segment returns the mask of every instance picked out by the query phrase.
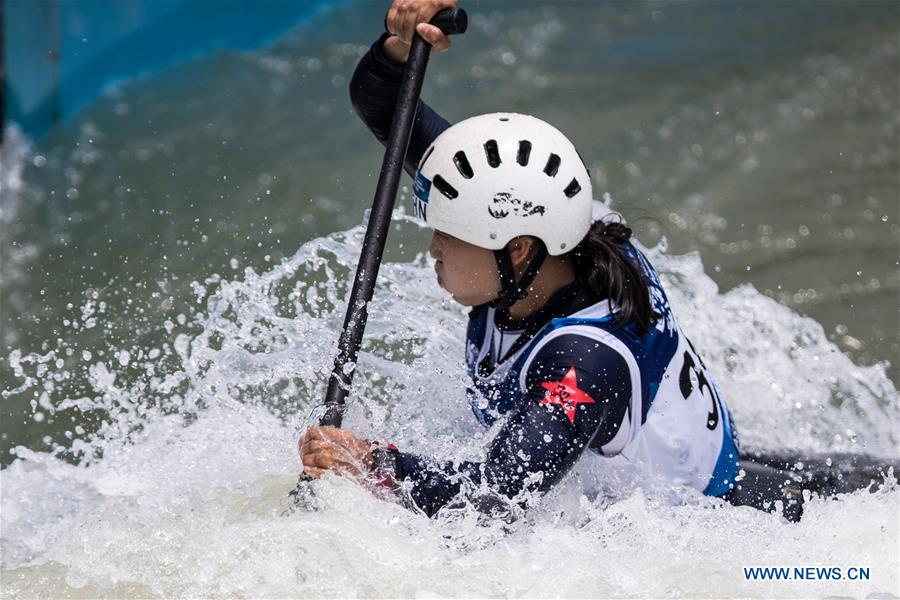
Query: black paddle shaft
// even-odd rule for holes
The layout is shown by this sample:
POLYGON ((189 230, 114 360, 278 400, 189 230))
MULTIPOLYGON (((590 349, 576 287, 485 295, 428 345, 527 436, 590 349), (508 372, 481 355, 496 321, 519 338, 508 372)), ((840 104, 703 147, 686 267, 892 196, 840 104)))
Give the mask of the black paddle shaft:
MULTIPOLYGON (((330 378, 325 403, 325 411, 319 424, 340 427, 346 398, 351 384, 367 318, 367 306, 372 298, 386 240, 399 183, 415 118, 431 46, 420 35, 414 34, 401 85, 376 191, 352 288, 343 328, 338 345, 338 352, 330 378)), ((440 28, 445 34, 464 33, 467 26, 467 17, 464 9, 448 8, 437 12, 430 23, 440 28)))

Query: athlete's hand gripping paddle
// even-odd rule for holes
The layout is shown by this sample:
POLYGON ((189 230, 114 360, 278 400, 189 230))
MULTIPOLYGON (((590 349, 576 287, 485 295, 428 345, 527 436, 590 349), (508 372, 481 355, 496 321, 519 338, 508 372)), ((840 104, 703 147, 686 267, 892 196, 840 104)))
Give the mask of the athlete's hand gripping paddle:
MULTIPOLYGON (((338 344, 338 352, 330 378, 325 401, 325 411, 318 423, 323 426, 341 427, 345 402, 352 380, 367 318, 367 306, 372 298, 385 244, 398 187, 409 143, 429 56, 430 44, 417 33, 413 37, 398 96, 395 111, 364 239, 359 262, 353 283, 342 332, 338 344)), ((439 27, 445 35, 464 33, 467 27, 467 16, 464 10, 457 8, 445 8, 434 15, 429 24, 439 27)), ((312 505, 306 484, 311 479, 303 473, 296 489, 290 494, 296 504, 312 505)))

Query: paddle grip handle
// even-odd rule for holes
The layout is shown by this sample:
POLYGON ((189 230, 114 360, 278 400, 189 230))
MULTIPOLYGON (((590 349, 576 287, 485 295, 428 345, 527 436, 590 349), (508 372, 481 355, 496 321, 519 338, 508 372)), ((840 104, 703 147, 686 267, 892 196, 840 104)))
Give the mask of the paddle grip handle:
POLYGON ((439 28, 446 35, 466 33, 468 22, 466 11, 458 7, 454 8, 445 8, 436 13, 429 23, 439 28))
MULTIPOLYGON (((452 8, 445 8, 437 12, 428 23, 436 26, 446 35, 459 34, 466 33, 468 22, 466 11, 457 7, 452 8)), ((387 25, 387 18, 388 14, 386 12, 385 19, 385 30, 389 31, 387 25)))

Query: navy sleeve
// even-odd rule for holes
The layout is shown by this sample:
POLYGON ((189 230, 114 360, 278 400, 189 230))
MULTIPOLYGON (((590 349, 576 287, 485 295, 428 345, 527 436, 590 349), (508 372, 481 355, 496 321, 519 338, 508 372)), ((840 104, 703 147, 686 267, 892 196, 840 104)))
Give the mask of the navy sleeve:
POLYGON ((459 495, 463 477, 475 483, 486 483, 492 491, 514 499, 521 491, 545 492, 561 479, 589 446, 599 448, 611 440, 628 419, 632 388, 628 365, 619 353, 602 343, 576 334, 566 334, 547 342, 537 353, 528 370, 524 393, 517 408, 503 424, 501 430, 494 439, 483 463, 438 464, 414 455, 401 453, 398 458, 398 477, 412 483, 411 500, 428 515, 432 515, 459 495))
MULTIPOLYGON (((382 144, 387 144, 399 89, 405 66, 394 62, 385 55, 382 49, 382 44, 389 34, 383 34, 372 46, 369 51, 359 62, 350 82, 350 93, 352 104, 358 115, 382 144)), ((436 137, 450 126, 449 122, 420 100, 418 106, 416 119, 411 136, 405 162, 405 169, 412 176, 421 157, 436 137)))

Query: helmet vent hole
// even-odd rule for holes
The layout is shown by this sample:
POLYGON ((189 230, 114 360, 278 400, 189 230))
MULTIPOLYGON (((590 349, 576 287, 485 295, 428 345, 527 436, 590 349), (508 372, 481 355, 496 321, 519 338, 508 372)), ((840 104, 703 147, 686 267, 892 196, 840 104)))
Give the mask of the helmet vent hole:
POLYGON ((508 122, 509 120, 509 118, 507 117, 501 117, 500 116, 499 121, 504 122, 508 122))
POLYGON ((458 197, 458 191, 440 175, 435 175, 433 181, 434 186, 443 194, 448 198, 452 200, 458 197))
POLYGON ((517 161, 519 165, 524 166, 528 164, 532 146, 531 142, 524 140, 519 141, 519 146, 517 154, 517 161))
POLYGON ((559 156, 555 154, 551 153, 544 168, 544 172, 549 176, 554 177, 558 172, 561 160, 559 156))
POLYGON ((459 151, 453 156, 453 161, 461 175, 466 179, 471 179, 473 176, 473 170, 464 151, 459 151))
POLYGON ((564 193, 566 197, 570 199, 580 192, 582 188, 578 182, 577 179, 573 178, 569 185, 565 188, 564 193))
POLYGON ((494 168, 498 167, 501 163, 497 141, 492 139, 485 142, 484 147, 489 166, 494 168))

